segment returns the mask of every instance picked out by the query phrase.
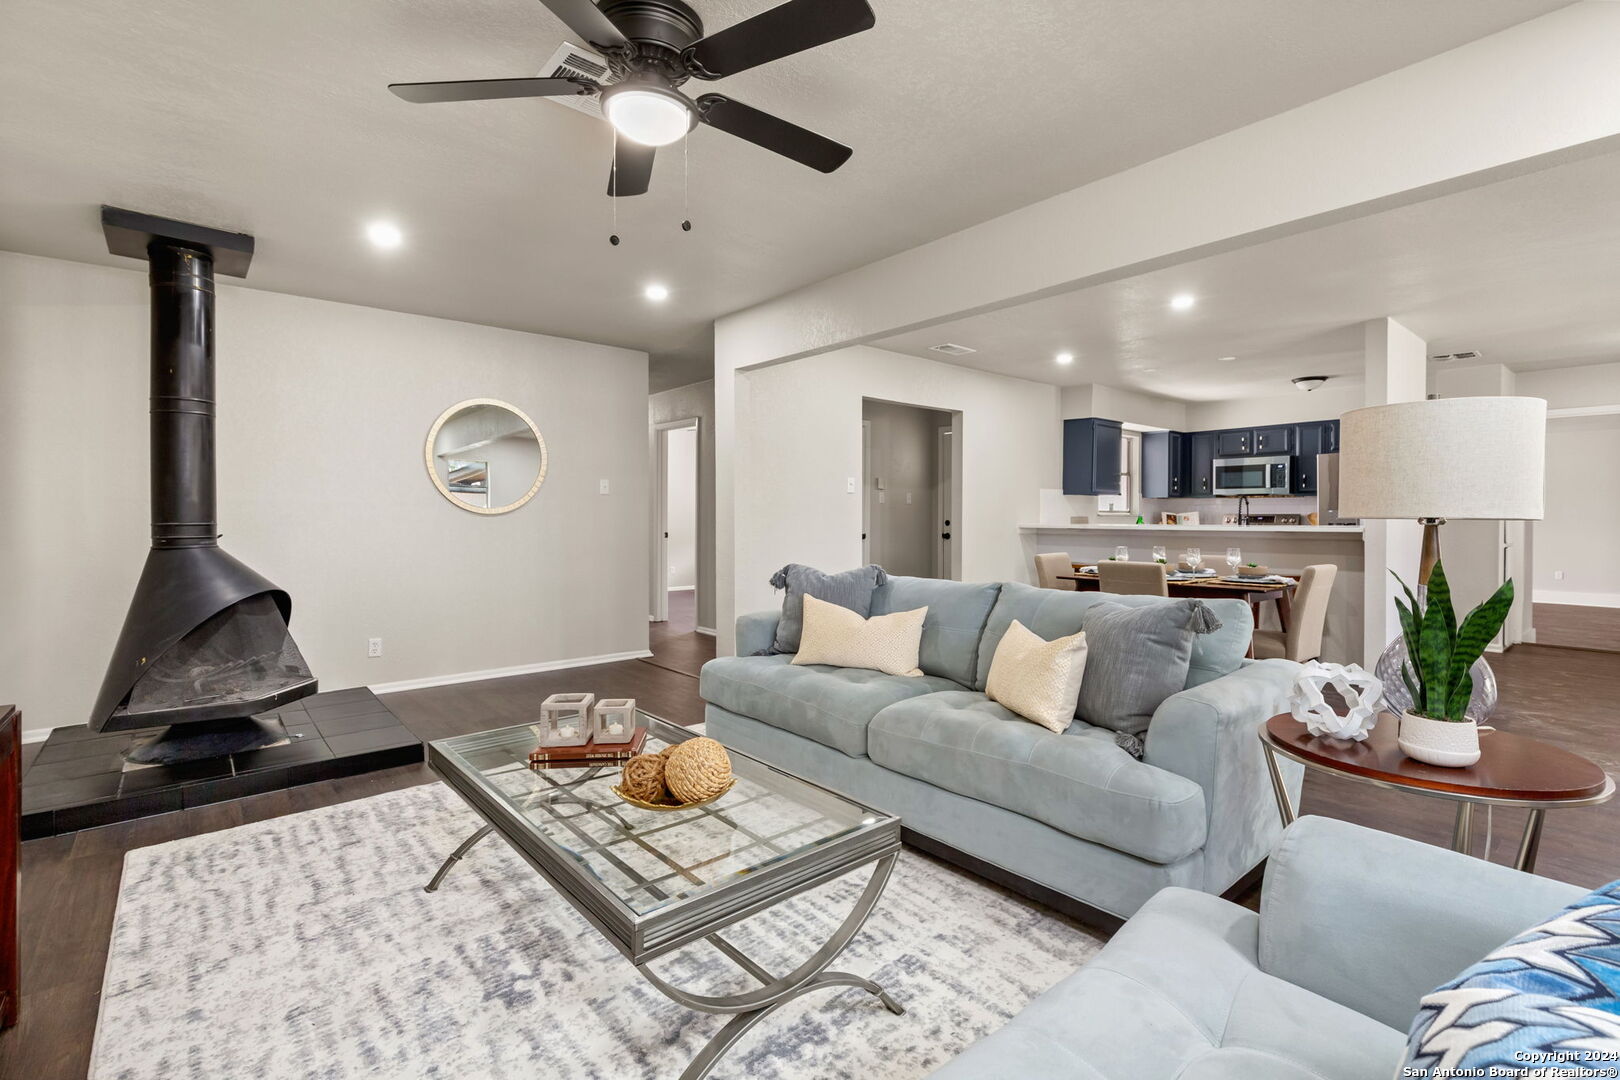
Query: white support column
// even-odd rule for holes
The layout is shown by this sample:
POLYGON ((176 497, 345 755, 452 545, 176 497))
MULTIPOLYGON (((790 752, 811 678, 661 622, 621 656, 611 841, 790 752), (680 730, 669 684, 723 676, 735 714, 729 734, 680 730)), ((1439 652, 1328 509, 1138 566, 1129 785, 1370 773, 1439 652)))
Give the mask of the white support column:
MULTIPOLYGON (((1364 633, 1363 664, 1370 669, 1389 642, 1400 632, 1394 598, 1402 594, 1391 570, 1415 588, 1420 559, 1422 529, 1416 521, 1364 521, 1365 568, 1364 583, 1364 633)), ((1401 324, 1387 317, 1364 323, 1366 405, 1423 400, 1426 395, 1426 343, 1401 324)))

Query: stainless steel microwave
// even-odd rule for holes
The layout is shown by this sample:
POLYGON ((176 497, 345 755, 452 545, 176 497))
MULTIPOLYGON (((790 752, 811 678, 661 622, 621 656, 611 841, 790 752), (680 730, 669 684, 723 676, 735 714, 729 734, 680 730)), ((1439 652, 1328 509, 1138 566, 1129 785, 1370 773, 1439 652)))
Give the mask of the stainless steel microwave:
POLYGON ((1221 496, 1290 495, 1291 469, 1291 458, 1287 456, 1267 456, 1240 458, 1218 458, 1214 460, 1214 495, 1221 496))

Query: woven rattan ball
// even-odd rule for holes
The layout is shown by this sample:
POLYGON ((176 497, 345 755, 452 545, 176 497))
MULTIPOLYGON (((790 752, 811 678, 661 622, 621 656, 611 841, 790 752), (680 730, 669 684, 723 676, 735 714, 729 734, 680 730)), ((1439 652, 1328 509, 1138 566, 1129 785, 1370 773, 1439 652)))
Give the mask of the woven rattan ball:
POLYGON ((658 754, 644 753, 633 757, 623 766, 620 787, 624 794, 639 801, 654 803, 666 801, 667 797, 665 786, 665 759, 658 754))
POLYGON ((681 803, 695 802, 710 798, 725 790, 732 780, 731 762, 723 746, 715 740, 705 737, 697 737, 678 744, 667 757, 664 780, 671 794, 681 803))
POLYGON ((661 757, 667 758, 680 744, 678 743, 673 743, 664 747, 658 752, 661 757))

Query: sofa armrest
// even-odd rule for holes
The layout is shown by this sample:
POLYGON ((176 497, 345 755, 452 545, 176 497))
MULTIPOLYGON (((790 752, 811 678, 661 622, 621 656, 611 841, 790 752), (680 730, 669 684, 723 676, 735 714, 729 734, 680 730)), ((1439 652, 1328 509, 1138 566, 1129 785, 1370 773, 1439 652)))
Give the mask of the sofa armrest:
POLYGON ((779 610, 741 614, 736 620, 736 656, 749 656, 768 650, 774 643, 776 631, 781 615, 779 610))
POLYGON ((1405 838, 1331 819, 1307 816, 1285 831, 1270 856, 1263 886, 1258 957, 1261 969, 1404 1031, 1417 1011, 1420 997, 1450 979, 1504 942, 1585 894, 1586 890, 1405 838))
MULTIPOLYGON (((1146 737, 1144 761, 1196 781, 1204 789, 1208 825, 1205 852, 1205 891, 1222 893, 1263 859, 1283 829, 1256 729, 1268 718, 1283 710, 1300 665, 1289 660, 1272 659, 1246 663, 1227 675, 1177 693, 1165 701, 1154 714, 1146 737)), ((1280 761, 1286 782, 1296 800, 1304 768, 1292 762, 1280 761)))

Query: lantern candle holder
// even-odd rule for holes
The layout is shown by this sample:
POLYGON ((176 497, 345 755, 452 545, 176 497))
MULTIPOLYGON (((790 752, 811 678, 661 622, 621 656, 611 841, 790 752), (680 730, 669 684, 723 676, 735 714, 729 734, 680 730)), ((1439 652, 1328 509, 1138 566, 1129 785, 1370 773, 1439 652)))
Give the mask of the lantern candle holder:
POLYGON ((593 737, 599 745, 617 745, 629 743, 633 738, 636 727, 636 703, 634 698, 613 698, 596 701, 593 711, 593 737))
POLYGON ((540 708, 541 746, 546 747, 585 745, 591 738, 591 708, 596 696, 590 693, 552 694, 542 702, 540 708))

